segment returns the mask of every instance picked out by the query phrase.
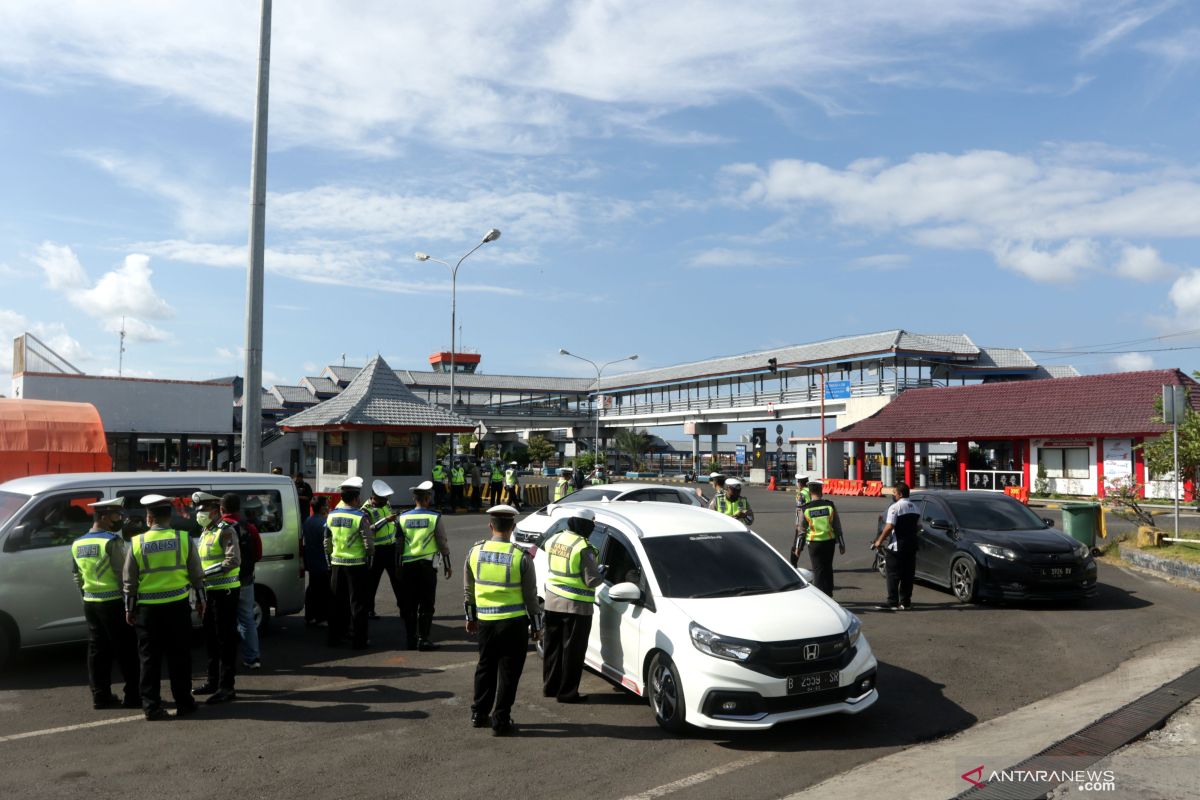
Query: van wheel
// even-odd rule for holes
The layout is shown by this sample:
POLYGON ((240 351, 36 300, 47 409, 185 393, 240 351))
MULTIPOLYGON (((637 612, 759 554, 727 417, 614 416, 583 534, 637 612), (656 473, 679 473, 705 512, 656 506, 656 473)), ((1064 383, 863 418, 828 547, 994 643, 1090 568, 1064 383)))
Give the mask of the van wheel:
POLYGON ((16 648, 15 638, 4 623, 0 620, 0 671, 3 671, 9 664, 15 654, 16 648))
POLYGON ((260 636, 266 636, 269 629, 270 618, 271 614, 269 600, 267 593, 255 586, 255 602, 253 610, 254 621, 260 636))
POLYGON ((976 565, 971 558, 962 557, 955 560, 952 565, 950 574, 952 591, 957 599, 963 603, 975 603, 978 582, 976 565))
POLYGON ((654 712, 656 722, 663 728, 673 733, 682 733, 688 729, 682 686, 678 671, 671 659, 664 653, 658 653, 651 662, 647 690, 648 701, 654 712))

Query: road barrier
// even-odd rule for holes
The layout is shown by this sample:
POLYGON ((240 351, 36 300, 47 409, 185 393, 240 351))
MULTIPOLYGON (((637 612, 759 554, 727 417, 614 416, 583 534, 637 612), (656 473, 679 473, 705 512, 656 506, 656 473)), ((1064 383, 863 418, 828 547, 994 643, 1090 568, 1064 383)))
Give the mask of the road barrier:
POLYGON ((1029 499, 1029 491, 1027 487, 1021 486, 1007 486, 1004 490, 1005 494, 1016 499, 1022 503, 1028 505, 1029 499))

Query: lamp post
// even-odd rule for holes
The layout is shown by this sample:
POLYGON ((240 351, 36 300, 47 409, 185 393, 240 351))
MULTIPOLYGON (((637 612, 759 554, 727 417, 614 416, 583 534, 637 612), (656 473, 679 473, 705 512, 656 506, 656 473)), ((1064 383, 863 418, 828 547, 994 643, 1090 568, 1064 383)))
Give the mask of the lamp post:
POLYGON ((631 361, 639 359, 637 354, 607 362, 602 365, 598 365, 593 361, 560 348, 559 354, 569 356, 583 361, 591 365, 596 371, 596 387, 595 391, 597 402, 597 406, 595 414, 595 435, 593 447, 594 461, 594 469, 598 465, 600 441, 599 430, 600 430, 599 388, 600 380, 603 370, 612 365, 626 361, 631 361))
MULTIPOLYGON (((453 414, 455 407, 455 357, 456 343, 455 339, 456 317, 456 278, 458 269, 464 260, 485 244, 494 241, 499 238, 501 234, 500 230, 493 228, 488 231, 481 241, 459 259, 456 264, 452 266, 447 262, 440 259, 434 258, 423 252, 418 252, 413 255, 419 261, 431 261, 442 264, 451 270, 452 284, 451 340, 450 365, 450 410, 453 414)), ((452 469, 457 450, 455 437, 452 432, 450 439, 451 468, 452 469)))

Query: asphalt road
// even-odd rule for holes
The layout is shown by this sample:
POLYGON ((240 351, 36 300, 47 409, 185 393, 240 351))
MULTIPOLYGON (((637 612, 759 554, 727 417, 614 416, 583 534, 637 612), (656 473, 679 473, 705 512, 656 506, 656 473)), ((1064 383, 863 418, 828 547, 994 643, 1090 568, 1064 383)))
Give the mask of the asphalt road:
MULTIPOLYGON (((470 544, 487 535, 481 515, 448 517, 456 575, 440 584, 435 636, 444 646, 436 653, 396 651, 402 631, 385 581, 376 604, 385 617, 371 626, 372 650, 360 655, 324 647, 324 629, 308 630, 298 617, 278 618, 263 645, 263 671, 238 676, 239 702, 208 709, 189 719, 150 724, 130 712, 91 710, 82 644, 23 653, 0 681, 0 797, 132 797, 169 786, 172 798, 313 796, 450 798, 512 795, 556 800, 666 796, 674 798, 777 798, 907 745, 940 737, 1098 677, 1145 647, 1192 629, 1200 611, 1200 594, 1102 563, 1100 595, 1082 606, 963 606, 945 591, 918 585, 911 613, 889 614, 869 610, 883 595, 883 580, 871 568, 870 538, 885 500, 860 498, 838 500, 848 536, 848 554, 836 560, 836 599, 860 615, 880 664, 880 701, 864 714, 807 720, 753 735, 701 732, 680 738, 661 732, 644 702, 588 673, 581 690, 593 696, 587 705, 563 706, 540 697, 540 661, 531 651, 514 716, 523 728, 519 738, 497 739, 467 725, 475 649, 461 625, 461 560, 470 544), (61 729, 20 739, 5 737, 61 729)), ((791 494, 749 490, 758 517, 755 528, 783 552, 790 546, 793 514, 791 494)), ((204 654, 197 637, 193 665, 201 675, 204 654)))

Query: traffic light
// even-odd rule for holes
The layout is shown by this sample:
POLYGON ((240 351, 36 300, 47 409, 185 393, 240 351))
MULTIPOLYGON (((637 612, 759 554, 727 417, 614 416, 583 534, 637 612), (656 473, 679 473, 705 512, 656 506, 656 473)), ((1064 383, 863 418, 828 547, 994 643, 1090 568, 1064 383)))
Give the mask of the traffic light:
POLYGON ((767 361, 769 371, 773 374, 777 372, 777 358, 771 357, 767 361))

